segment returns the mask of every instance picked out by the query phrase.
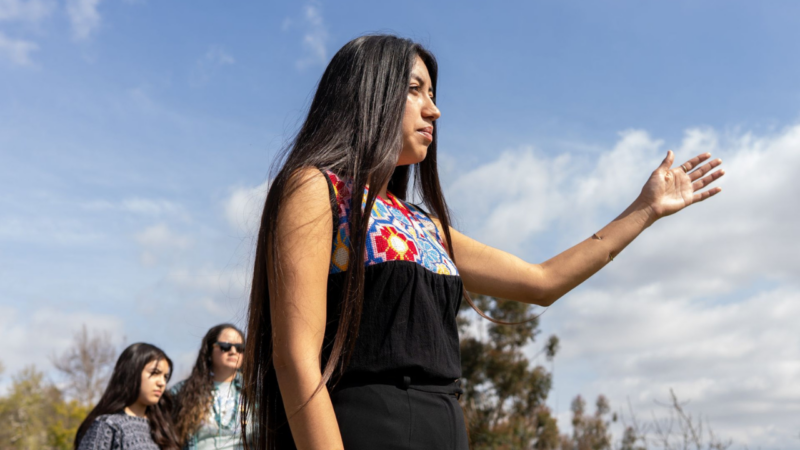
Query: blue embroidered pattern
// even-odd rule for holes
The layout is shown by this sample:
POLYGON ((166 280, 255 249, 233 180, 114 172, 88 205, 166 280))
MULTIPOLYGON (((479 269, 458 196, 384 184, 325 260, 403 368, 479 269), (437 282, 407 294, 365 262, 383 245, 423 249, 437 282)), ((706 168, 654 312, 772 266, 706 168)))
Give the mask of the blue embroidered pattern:
MULTIPOLYGON (((446 250, 438 229, 433 221, 417 207, 406 203, 387 193, 389 200, 377 199, 370 215, 366 246, 365 265, 369 266, 390 261, 408 261, 417 263, 435 273, 447 275, 458 275, 457 269, 446 250)), ((330 274, 347 271, 350 239, 347 222, 352 203, 352 180, 345 181, 330 171, 325 171, 333 186, 338 206, 338 225, 332 248, 330 274)), ((362 209, 366 199, 366 192, 362 198, 362 209)))

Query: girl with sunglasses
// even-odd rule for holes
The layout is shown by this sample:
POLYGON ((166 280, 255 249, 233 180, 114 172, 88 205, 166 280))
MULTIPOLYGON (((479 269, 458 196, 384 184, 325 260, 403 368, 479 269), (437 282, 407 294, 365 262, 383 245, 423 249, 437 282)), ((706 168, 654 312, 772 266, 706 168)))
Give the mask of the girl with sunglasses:
POLYGON ((101 399, 79 427, 74 443, 75 450, 110 450, 115 449, 138 450, 178 450, 179 446, 169 411, 169 398, 163 395, 172 372, 172 362, 160 348, 144 343, 135 343, 125 349, 117 361, 109 383, 101 399))
POLYGON ((196 362, 189 378, 177 384, 171 390, 175 396, 176 406, 174 412, 177 434, 185 450, 203 450, 242 449, 239 411, 241 386, 241 377, 239 372, 242 362, 244 335, 235 325, 225 323, 211 328, 203 338, 196 362))

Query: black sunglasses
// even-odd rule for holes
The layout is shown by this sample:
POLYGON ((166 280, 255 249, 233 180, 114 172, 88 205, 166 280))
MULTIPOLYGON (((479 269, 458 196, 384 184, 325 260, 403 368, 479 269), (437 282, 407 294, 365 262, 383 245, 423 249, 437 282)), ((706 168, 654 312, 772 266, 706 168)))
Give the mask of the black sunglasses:
POLYGON ((215 345, 219 346, 220 350, 224 352, 229 352, 233 346, 239 354, 243 353, 244 349, 244 344, 234 344, 226 342, 220 341, 219 341, 214 344, 215 345))

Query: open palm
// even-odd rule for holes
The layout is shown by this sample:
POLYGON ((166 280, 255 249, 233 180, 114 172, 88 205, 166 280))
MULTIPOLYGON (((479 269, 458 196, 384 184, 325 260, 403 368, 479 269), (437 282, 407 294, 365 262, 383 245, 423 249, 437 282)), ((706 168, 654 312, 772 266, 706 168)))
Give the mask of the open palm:
POLYGON ((652 174, 642 189, 640 199, 651 207, 657 218, 663 217, 673 214, 690 205, 704 200, 720 192, 722 188, 716 187, 699 193, 699 191, 724 175, 724 170, 710 171, 721 164, 721 159, 715 159, 703 164, 712 155, 705 153, 697 156, 677 167, 671 168, 674 161, 674 153, 669 150, 667 156, 661 164, 652 174))

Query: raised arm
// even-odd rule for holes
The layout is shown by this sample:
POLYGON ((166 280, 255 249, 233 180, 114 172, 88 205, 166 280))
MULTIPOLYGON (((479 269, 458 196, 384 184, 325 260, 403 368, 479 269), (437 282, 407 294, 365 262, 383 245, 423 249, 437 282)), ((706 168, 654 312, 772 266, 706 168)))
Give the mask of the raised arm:
MULTIPOLYGON (((344 448, 328 390, 324 387, 312 398, 321 380, 320 357, 326 322, 327 285, 332 239, 332 217, 327 184, 322 173, 313 167, 296 172, 286 187, 286 195, 277 219, 276 234, 278 255, 276 260, 278 277, 270 277, 269 286, 274 348, 273 356, 277 378, 295 444, 299 450, 344 448)), ((269 273, 273 273, 273 267, 270 263, 269 273)))
POLYGON ((670 151, 664 161, 651 175, 639 196, 626 210, 610 223, 582 242, 540 264, 530 264, 517 257, 474 240, 452 229, 451 233, 457 266, 467 289, 474 292, 522 302, 548 306, 600 270, 640 234, 645 229, 660 218, 673 214, 690 205, 706 199, 722 191, 719 187, 702 192, 697 192, 723 175, 723 170, 708 173, 722 162, 718 159, 700 165, 711 157, 708 153, 700 155, 675 168, 671 168, 675 155, 670 151))

